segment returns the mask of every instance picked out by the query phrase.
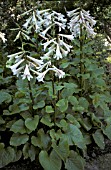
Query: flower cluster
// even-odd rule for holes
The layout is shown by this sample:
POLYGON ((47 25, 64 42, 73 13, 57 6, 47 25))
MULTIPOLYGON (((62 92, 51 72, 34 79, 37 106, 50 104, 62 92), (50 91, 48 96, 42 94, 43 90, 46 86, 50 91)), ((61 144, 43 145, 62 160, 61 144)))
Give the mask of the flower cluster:
POLYGON ((88 36, 88 37, 92 36, 93 38, 96 34, 94 31, 93 27, 96 23, 96 22, 93 17, 90 16, 89 11, 85 11, 84 9, 80 10, 78 7, 77 9, 67 12, 67 14, 70 18, 71 16, 71 19, 69 23, 69 27, 68 27, 74 36, 75 37, 79 35, 80 35, 80 26, 82 26, 82 29, 85 28, 88 36))
MULTIPOLYGON (((28 35, 32 30, 41 37, 43 38, 43 43, 41 44, 43 47, 44 54, 40 57, 40 59, 33 58, 31 55, 27 55, 26 51, 22 51, 11 55, 8 55, 9 60, 7 62, 7 67, 8 67, 12 70, 13 74, 17 76, 17 77, 21 75, 22 79, 23 79, 27 78, 29 82, 30 81, 31 77, 32 79, 34 74, 39 82, 43 82, 46 74, 51 71, 55 72, 55 76, 59 76, 57 77, 62 78, 65 76, 65 72, 59 69, 57 65, 55 65, 51 63, 56 63, 56 60, 60 60, 64 57, 66 57, 71 50, 72 46, 67 43, 67 42, 72 41, 79 33, 80 35, 80 25, 87 30, 88 36, 95 35, 93 28, 96 22, 90 15, 89 13, 84 10, 79 11, 79 9, 74 10, 67 13, 69 17, 72 17, 69 24, 70 31, 72 32, 72 35, 68 35, 61 33, 62 30, 65 31, 66 25, 67 20, 66 20, 64 15, 55 11, 51 11, 50 9, 40 10, 36 9, 32 10, 32 9, 21 15, 27 15, 32 12, 30 16, 23 25, 24 30, 21 32, 21 29, 17 35, 15 40, 17 40, 19 37, 21 33, 24 34, 24 38, 30 39, 28 35)), ((28 51, 29 54, 31 52, 29 51, 28 51)))

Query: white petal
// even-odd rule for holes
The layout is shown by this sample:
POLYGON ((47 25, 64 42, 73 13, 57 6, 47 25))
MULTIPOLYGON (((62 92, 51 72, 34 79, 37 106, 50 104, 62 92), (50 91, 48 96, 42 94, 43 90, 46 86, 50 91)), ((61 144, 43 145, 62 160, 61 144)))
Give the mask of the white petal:
POLYGON ((71 11, 66 12, 68 13, 66 14, 70 17, 72 17, 75 13, 75 11, 76 13, 78 9, 81 9, 79 8, 76 9, 71 11))
POLYGON ((54 40, 57 38, 55 38, 51 40, 46 42, 47 43, 41 44, 44 45, 44 52, 46 50, 47 46, 53 42, 54 44, 54 40))
POLYGON ((19 68, 15 70, 16 71, 12 74, 15 75, 18 77, 21 72, 21 70, 25 67, 23 66, 19 68))
POLYGON ((19 65, 25 60, 23 59, 21 60, 17 63, 9 67, 9 69, 10 67, 13 73, 14 73, 19 65))
POLYGON ((59 45, 57 43, 56 53, 54 57, 55 58, 58 60, 62 58, 62 54, 61 54, 59 45))
POLYGON ((0 37, 5 44, 5 41, 7 41, 7 39, 5 39, 5 33, 0 32, 0 37))
POLYGON ((64 41, 60 40, 59 40, 61 45, 63 45, 67 50, 68 51, 70 52, 70 48, 74 47, 73 46, 66 44, 64 41))
POLYGON ((51 25, 42 32, 41 33, 44 37, 45 35, 52 26, 56 24, 53 24, 51 25))
POLYGON ((11 59, 15 58, 17 56, 24 53, 23 51, 20 52, 8 55, 7 57, 11 59))
POLYGON ((23 24, 23 27, 27 29, 28 26, 32 18, 33 17, 29 17, 26 21, 27 22, 23 24))
POLYGON ((73 40, 74 39, 73 35, 68 35, 62 34, 58 34, 58 35, 66 38, 70 40, 73 40))
POLYGON ((28 56, 26 57, 35 63, 35 64, 39 65, 39 66, 43 64, 43 60, 39 60, 34 58, 30 56, 28 56))
POLYGON ((24 69, 24 74, 22 75, 22 79, 23 79, 27 78, 29 82, 31 77, 32 79, 33 77, 30 73, 28 65, 26 63, 25 71, 24 69))
POLYGON ((57 76, 60 78, 64 78, 65 74, 66 73, 56 67, 54 66, 53 66, 56 77, 57 76))

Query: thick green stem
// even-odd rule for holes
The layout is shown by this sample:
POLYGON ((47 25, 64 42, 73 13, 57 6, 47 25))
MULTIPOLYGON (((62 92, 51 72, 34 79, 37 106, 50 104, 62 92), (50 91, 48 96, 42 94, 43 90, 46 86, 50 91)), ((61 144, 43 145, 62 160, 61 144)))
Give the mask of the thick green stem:
POLYGON ((31 113, 34 115, 33 104, 34 106, 34 98, 33 98, 31 86, 30 81, 28 81, 28 85, 29 89, 30 98, 32 102, 30 106, 31 113))
POLYGON ((56 123, 56 104, 55 93, 54 80, 54 75, 52 75, 52 84, 53 94, 54 100, 53 101, 54 113, 53 122, 54 120, 54 126, 56 123))
POLYGON ((82 23, 80 26, 80 83, 81 95, 82 97, 82 89, 84 85, 84 80, 82 76, 84 73, 84 67, 83 60, 84 56, 83 51, 83 36, 82 27, 82 23))

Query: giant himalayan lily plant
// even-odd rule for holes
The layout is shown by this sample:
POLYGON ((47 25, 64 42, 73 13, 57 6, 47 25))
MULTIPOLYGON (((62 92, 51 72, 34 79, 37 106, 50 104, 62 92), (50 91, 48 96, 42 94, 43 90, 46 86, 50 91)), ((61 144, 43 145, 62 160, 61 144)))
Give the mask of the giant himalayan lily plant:
MULTIPOLYGON (((89 104, 87 100, 83 97, 79 96, 83 103, 85 102, 86 106, 81 107, 80 100, 76 97, 81 88, 77 89, 77 84, 71 79, 65 82, 60 82, 59 79, 65 77, 65 72, 61 70, 61 66, 62 60, 68 61, 67 58, 71 51, 73 56, 73 47, 71 41, 77 37, 80 41, 80 51, 81 49, 80 57, 82 60, 82 42, 80 38, 82 37, 81 30, 83 29, 87 31, 87 35, 90 36, 95 35, 94 31, 92 27, 95 23, 94 19, 90 17, 89 13, 83 10, 77 9, 66 13, 71 19, 68 25, 68 27, 71 31, 71 35, 64 34, 65 30, 67 29, 67 21, 63 15, 54 11, 49 10, 51 9, 41 10, 32 9, 21 15, 30 14, 29 18, 25 22, 16 37, 15 40, 22 37, 29 42, 33 40, 30 38, 34 33, 39 42, 38 42, 35 53, 40 53, 39 58, 34 58, 33 54, 29 51, 24 50, 24 48, 22 45, 22 50, 14 54, 8 55, 9 60, 7 61, 7 65, 17 77, 22 77, 22 79, 28 79, 30 97, 32 102, 24 100, 26 106, 25 110, 27 114, 23 114, 24 110, 21 111, 20 116, 24 116, 17 121, 18 117, 16 115, 13 125, 11 125, 11 132, 13 132, 10 142, 12 146, 17 146, 23 145, 23 154, 24 158, 31 158, 32 161, 35 160, 35 154, 39 159, 40 163, 45 170, 49 170, 51 169, 58 170, 62 169, 62 163, 64 163, 64 167, 68 170, 69 169, 73 169, 77 167, 78 170, 83 170, 84 162, 79 153, 79 150, 86 151, 86 142, 83 133, 80 128, 81 126, 77 118, 74 116, 76 110, 79 117, 80 114, 80 120, 83 118, 81 113, 84 111, 87 111, 89 104), (37 83, 36 90, 32 87, 30 81, 35 76, 38 82, 43 82, 44 80, 50 80, 39 86, 37 83), (48 72, 51 72, 51 79, 47 76, 48 78, 45 77, 48 72), (40 51, 38 50, 38 46, 41 42, 42 50, 40 51), (15 140, 22 136, 23 141, 19 140, 15 140), (22 135, 20 129, 25 127, 22 135), (59 77, 55 83, 55 76, 59 77), (76 92, 76 96, 74 96, 75 90, 76 92), (23 126, 21 128, 21 121, 23 126), (27 131, 28 128, 31 131, 27 131)), ((85 125, 87 132, 90 130, 92 126, 87 128, 87 125, 85 125)), ((79 63, 76 67, 80 67, 79 63)), ((25 92, 28 91, 25 87, 25 92)), ((17 103, 16 106, 21 105, 17 103)), ((24 93, 24 96, 28 94, 24 93)), ((70 76, 71 74, 69 69, 70 76)))
MULTIPOLYGON (((52 71, 56 73, 54 74, 60 78, 62 78, 65 76, 65 72, 64 72, 52 64, 53 62, 54 64, 54 60, 59 60, 63 58, 64 57, 66 57, 72 47, 72 46, 67 44, 64 40, 64 39, 73 40, 73 35, 69 35, 61 34, 60 32, 65 29, 66 25, 66 21, 67 21, 61 13, 58 13, 49 9, 45 9, 47 10, 40 10, 42 11, 36 10, 32 11, 32 14, 26 21, 23 25, 23 29, 24 27, 26 29, 28 33, 30 33, 32 28, 33 28, 35 32, 39 34, 39 36, 43 38, 46 42, 42 43, 42 45, 44 49, 44 55, 39 58, 41 59, 37 59, 27 55, 27 52, 23 50, 19 52, 14 54, 8 55, 9 60, 7 63, 7 67, 8 67, 12 70, 13 74, 17 76, 17 77, 21 75, 22 79, 23 79, 27 78, 29 82, 32 77, 33 79, 33 72, 37 77, 38 82, 43 81, 43 80, 45 76, 48 71, 52 71), (50 36, 48 33, 49 29, 53 31, 50 31, 50 36), (45 53, 46 49, 48 51, 45 53)), ((26 35, 26 31, 22 30, 23 31, 20 30, 15 39, 16 41, 20 36, 20 34, 24 35, 25 39, 27 36, 29 41, 29 35, 26 35)))

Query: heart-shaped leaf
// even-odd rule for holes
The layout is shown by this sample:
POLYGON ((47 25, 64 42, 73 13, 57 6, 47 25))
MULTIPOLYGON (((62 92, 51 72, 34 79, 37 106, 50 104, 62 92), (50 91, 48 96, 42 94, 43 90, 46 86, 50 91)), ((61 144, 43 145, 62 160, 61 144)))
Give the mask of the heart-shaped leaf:
POLYGON ((25 121, 25 125, 29 130, 34 131, 36 129, 39 122, 39 116, 37 115, 35 115, 34 118, 27 118, 25 121))
POLYGON ((51 153, 49 156, 47 152, 42 150, 39 155, 39 159, 40 163, 44 169, 45 170, 60 170, 61 168, 61 163, 62 165, 61 160, 60 158, 54 150, 53 149, 51 153))

